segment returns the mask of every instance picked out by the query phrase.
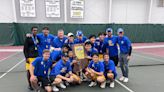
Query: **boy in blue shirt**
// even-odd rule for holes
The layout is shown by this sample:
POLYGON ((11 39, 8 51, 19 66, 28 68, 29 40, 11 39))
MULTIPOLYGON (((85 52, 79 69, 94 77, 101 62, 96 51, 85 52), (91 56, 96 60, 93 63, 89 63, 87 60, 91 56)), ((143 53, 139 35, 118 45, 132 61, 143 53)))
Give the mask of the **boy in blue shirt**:
POLYGON ((97 43, 95 43, 96 41, 96 36, 94 35, 90 35, 88 38, 90 39, 86 40, 91 42, 92 49, 93 48, 97 49, 96 46, 97 48, 97 43))
POLYGON ((104 57, 104 61, 103 64, 104 62, 104 67, 105 71, 104 74, 107 80, 108 78, 110 81, 110 87, 113 88, 114 88, 114 81, 117 75, 117 74, 114 62, 113 60, 110 60, 110 58, 108 54, 106 53, 102 56, 104 57))
POLYGON ((47 92, 51 92, 52 91, 51 84, 51 83, 48 78, 48 72, 52 65, 52 63, 49 57, 50 57, 50 51, 46 49, 43 51, 43 57, 37 57, 30 66, 30 72, 31 76, 30 80, 33 88, 37 91, 39 91, 38 81, 39 82, 41 82, 43 87, 47 92))
POLYGON ((118 34, 118 42, 120 49, 120 53, 119 57, 120 67, 122 72, 122 76, 119 80, 124 82, 128 82, 128 74, 129 70, 128 67, 128 63, 130 56, 130 54, 129 54, 131 51, 131 43, 128 37, 124 36, 124 30, 121 28, 120 28, 117 30, 118 34))
POLYGON ((86 58, 90 60, 91 59, 92 59, 91 55, 94 53, 99 52, 94 48, 92 48, 92 45, 90 41, 86 41, 84 45, 85 51, 87 55, 86 58))
POLYGON ((107 36, 104 40, 104 46, 106 49, 106 53, 109 53, 110 59, 111 60, 113 60, 115 64, 116 67, 118 64, 118 53, 117 40, 118 39, 117 36, 113 35, 113 29, 111 28, 107 28, 106 30, 107 36))
POLYGON ((100 62, 99 59, 99 54, 97 53, 93 53, 92 56, 92 61, 90 61, 90 62, 87 69, 86 68, 86 73, 85 74, 87 77, 88 78, 92 80, 92 81, 89 85, 89 87, 92 87, 97 85, 97 81, 98 82, 100 83, 100 87, 103 88, 105 88, 105 83, 106 85, 105 79, 106 81, 104 74, 104 66, 103 62, 100 62))
POLYGON ((96 49, 98 50, 99 56, 99 60, 103 60, 103 53, 107 52, 106 51, 106 47, 105 49, 104 44, 105 33, 101 32, 98 34, 98 38, 96 38, 96 43, 95 41, 96 45, 96 49))
POLYGON ((53 63, 55 63, 61 59, 62 52, 63 53, 67 53, 69 51, 70 47, 69 46, 65 44, 65 46, 64 44, 61 50, 53 50, 51 53, 51 58, 53 63))
POLYGON ((39 41, 38 48, 39 56, 42 56, 42 53, 44 49, 50 49, 51 44, 52 46, 52 42, 54 38, 55 37, 51 34, 49 34, 49 28, 48 27, 44 27, 43 29, 43 33, 37 34, 37 37, 39 41))
POLYGON ((78 37, 75 39, 75 43, 78 44, 84 43, 87 39, 88 38, 84 36, 82 31, 80 30, 78 30, 76 36, 78 37))
MULTIPOLYGON (((53 67, 50 73, 50 79, 53 83, 51 84, 58 85, 62 88, 64 89, 67 87, 63 84, 63 80, 64 81, 71 83, 81 83, 80 78, 74 74, 73 75, 71 65, 69 61, 68 53, 63 53, 62 55, 62 59, 57 62, 55 66, 56 67, 53 67)), ((55 85, 53 88, 54 91, 59 91, 59 90, 55 85)))

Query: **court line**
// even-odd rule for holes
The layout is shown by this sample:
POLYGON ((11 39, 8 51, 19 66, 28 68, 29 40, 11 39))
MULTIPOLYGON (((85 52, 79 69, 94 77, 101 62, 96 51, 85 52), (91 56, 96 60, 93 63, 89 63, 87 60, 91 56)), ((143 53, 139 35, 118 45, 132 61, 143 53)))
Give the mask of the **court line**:
POLYGON ((145 55, 144 56, 136 53, 132 53, 136 55, 136 56, 143 57, 144 58, 153 60, 164 63, 164 61, 162 59, 152 58, 154 57, 149 57, 145 55))
POLYGON ((163 48, 164 46, 164 45, 153 45, 151 46, 135 46, 131 48, 136 49, 142 49, 155 48, 163 48))
POLYGON ((0 49, 0 52, 22 52, 24 50, 22 49, 0 49))
POLYGON ((9 58, 18 54, 20 53, 18 52, 19 53, 15 53, 6 57, 1 59, 0 62, 0 63, 9 58))
POLYGON ((114 80, 123 87, 130 92, 136 92, 132 90, 122 83, 117 80, 114 80))
POLYGON ((23 62, 26 60, 24 59, 22 60, 16 64, 11 68, 0 76, 0 80, 2 78, 14 69, 18 66, 23 62))

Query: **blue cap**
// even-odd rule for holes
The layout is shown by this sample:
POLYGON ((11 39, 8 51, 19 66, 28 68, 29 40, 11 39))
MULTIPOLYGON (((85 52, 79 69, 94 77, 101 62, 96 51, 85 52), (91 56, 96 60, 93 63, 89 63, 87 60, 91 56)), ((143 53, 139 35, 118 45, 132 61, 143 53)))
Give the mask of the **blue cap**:
POLYGON ((76 34, 76 36, 83 36, 83 32, 80 30, 78 30, 76 34))
POLYGON ((118 28, 117 32, 120 33, 120 32, 124 32, 123 28, 118 28))
POLYGON ((107 27, 106 32, 110 32, 113 33, 113 29, 112 28, 108 28, 107 27))

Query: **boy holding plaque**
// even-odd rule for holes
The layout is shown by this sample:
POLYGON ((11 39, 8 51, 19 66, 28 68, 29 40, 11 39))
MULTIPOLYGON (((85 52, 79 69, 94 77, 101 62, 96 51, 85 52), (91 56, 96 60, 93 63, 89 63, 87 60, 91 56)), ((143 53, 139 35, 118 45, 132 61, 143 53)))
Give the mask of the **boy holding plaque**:
POLYGON ((92 54, 98 52, 95 48, 92 48, 92 43, 90 41, 86 41, 88 42, 85 42, 84 46, 86 54, 87 54, 86 58, 90 60, 92 59, 91 56, 92 54))

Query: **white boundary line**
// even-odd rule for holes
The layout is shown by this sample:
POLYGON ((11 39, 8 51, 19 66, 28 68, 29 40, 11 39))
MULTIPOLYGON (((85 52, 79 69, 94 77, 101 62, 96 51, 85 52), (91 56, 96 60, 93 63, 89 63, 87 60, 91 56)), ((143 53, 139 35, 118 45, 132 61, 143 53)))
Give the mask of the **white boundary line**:
POLYGON ((23 49, 0 49, 0 52, 23 52, 23 49))
POLYGON ((23 62, 24 62, 25 59, 22 60, 15 65, 7 71, 0 76, 0 80, 2 78, 14 69, 23 62))
POLYGON ((18 54, 20 53, 18 52, 15 53, 4 58, 0 59, 0 63, 9 58, 18 54))
POLYGON ((133 52, 134 55, 144 58, 153 60, 164 63, 164 61, 161 59, 151 57, 145 56, 147 55, 142 55, 134 53, 133 52))
POLYGON ((122 83, 117 80, 114 80, 123 87, 130 92, 136 92, 132 90, 122 83))
POLYGON ((132 46, 133 49, 142 49, 155 48, 160 48, 164 47, 164 45, 154 45, 150 46, 133 46, 135 47, 132 46))

